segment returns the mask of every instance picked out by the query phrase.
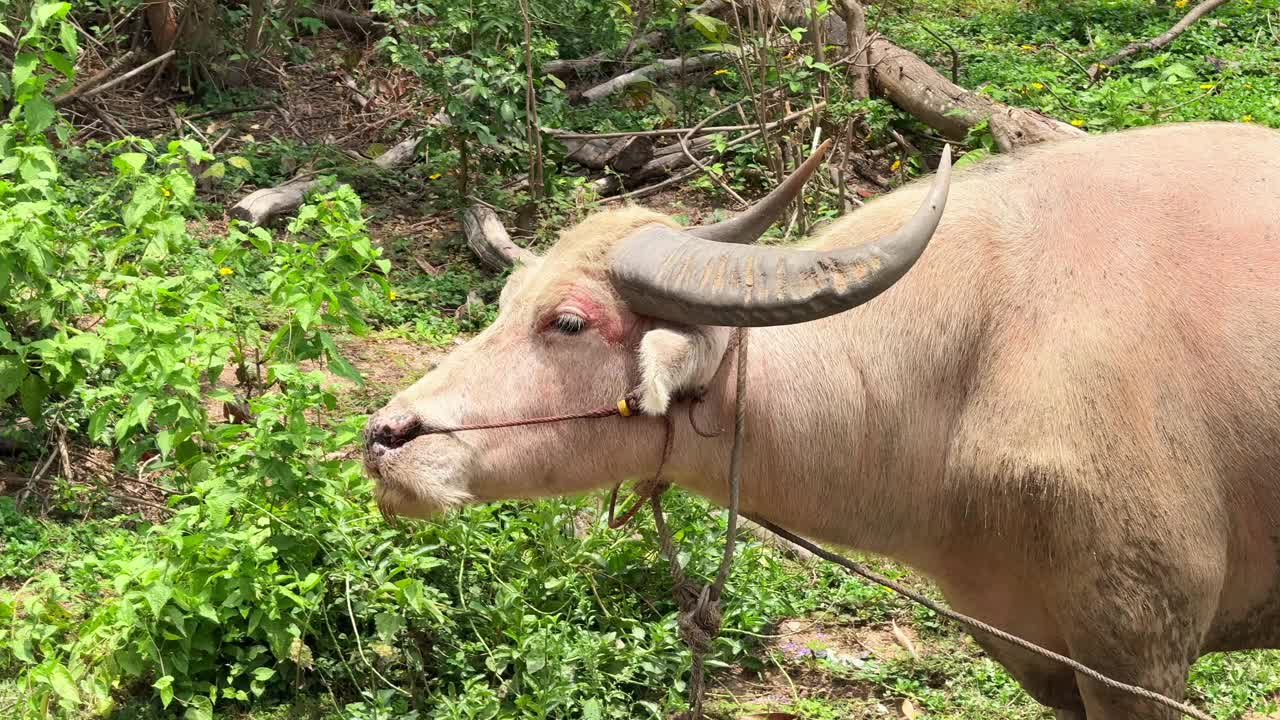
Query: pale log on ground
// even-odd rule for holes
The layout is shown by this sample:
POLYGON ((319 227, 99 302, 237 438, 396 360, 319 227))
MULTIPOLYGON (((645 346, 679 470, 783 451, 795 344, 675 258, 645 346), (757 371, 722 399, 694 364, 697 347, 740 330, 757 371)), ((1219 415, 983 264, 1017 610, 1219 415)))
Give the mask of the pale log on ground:
POLYGON ((597 102, 639 82, 652 82, 673 74, 684 72, 695 72, 716 67, 728 60, 729 56, 724 53, 707 53, 707 54, 686 58, 661 59, 651 64, 617 76, 583 92, 582 97, 588 103, 597 102))
MULTIPOLYGON (((246 196, 229 210, 229 216, 234 219, 246 221, 256 225, 264 225, 285 214, 297 209, 303 202, 307 193, 319 184, 314 173, 307 173, 294 178, 278 186, 260 189, 246 196)), ((407 163, 413 159, 418 137, 412 137, 392 147, 372 162, 381 169, 390 169, 407 163)))
POLYGON ((1178 22, 1167 31, 1149 40, 1133 43, 1089 68, 1088 73, 1091 79, 1095 80, 1109 68, 1119 64, 1128 58, 1144 50, 1149 51, 1157 50, 1167 45, 1202 17, 1228 1, 1229 0, 1205 0, 1190 11, 1178 22))
POLYGON ((1008 153, 1019 147, 1044 141, 1083 137, 1083 131, 1068 124, 1030 110, 1008 106, 954 84, 914 54, 880 37, 870 44, 874 83, 880 94, 921 121, 953 140, 962 140, 970 128, 984 120, 989 120, 992 133, 1000 150, 1008 153))
POLYGON ((515 244, 492 208, 482 205, 474 205, 463 211, 461 219, 467 243, 479 260, 492 269, 500 271, 512 266, 517 262, 527 262, 535 258, 533 253, 515 244))
MULTIPOLYGON (((1085 136, 1082 130, 1034 111, 1005 105, 956 85, 915 54, 879 36, 869 43, 867 63, 870 67, 870 79, 873 94, 879 94, 950 139, 961 140, 974 125, 989 119, 992 133, 1000 150, 1010 152, 1021 146, 1044 141, 1066 139, 1085 136)), ((849 34, 845 21, 833 13, 824 16, 823 32, 830 44, 847 46, 849 34)), ((798 0, 771 0, 784 23, 794 26, 804 23, 804 8, 808 5, 798 0)))

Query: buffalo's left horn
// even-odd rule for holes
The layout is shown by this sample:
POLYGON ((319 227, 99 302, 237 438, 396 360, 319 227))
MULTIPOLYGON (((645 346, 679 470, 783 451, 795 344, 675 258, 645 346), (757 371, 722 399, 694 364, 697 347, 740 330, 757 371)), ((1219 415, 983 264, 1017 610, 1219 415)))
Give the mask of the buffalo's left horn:
POLYGON ((835 314, 871 300, 901 278, 922 254, 942 218, 950 184, 951 148, 945 146, 934 182, 917 212, 895 233, 860 246, 833 250, 810 250, 765 246, 740 247, 713 241, 665 225, 651 224, 638 229, 615 248, 609 269, 613 283, 634 312, 680 323, 745 327, 800 323, 835 314))
POLYGON ((764 198, 752 204, 750 208, 730 219, 714 224, 687 228, 686 232, 701 238, 718 242, 748 244, 755 242, 782 214, 790 203, 799 196, 805 184, 820 165, 831 145, 832 140, 828 139, 820 145, 806 161, 764 198))

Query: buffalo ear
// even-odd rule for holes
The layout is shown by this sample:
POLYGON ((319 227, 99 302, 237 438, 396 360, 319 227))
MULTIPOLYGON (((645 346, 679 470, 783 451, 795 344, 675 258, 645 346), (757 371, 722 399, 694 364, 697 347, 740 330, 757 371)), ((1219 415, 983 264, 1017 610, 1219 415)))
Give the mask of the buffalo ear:
POLYGON ((645 333, 639 345, 640 385, 638 390, 640 410, 646 414, 658 416, 667 412, 673 399, 682 393, 700 390, 712 380, 726 351, 731 329, 721 327, 687 326, 683 327, 661 327, 645 333))

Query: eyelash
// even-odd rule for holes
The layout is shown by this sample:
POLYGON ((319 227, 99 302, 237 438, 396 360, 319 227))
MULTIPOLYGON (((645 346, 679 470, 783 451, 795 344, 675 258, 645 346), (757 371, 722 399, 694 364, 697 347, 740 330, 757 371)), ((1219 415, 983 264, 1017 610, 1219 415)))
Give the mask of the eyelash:
POLYGON ((585 329, 587 324, 585 319, 577 315, 569 313, 562 313, 555 318, 551 324, 557 331, 567 335, 575 335, 580 333, 585 329))

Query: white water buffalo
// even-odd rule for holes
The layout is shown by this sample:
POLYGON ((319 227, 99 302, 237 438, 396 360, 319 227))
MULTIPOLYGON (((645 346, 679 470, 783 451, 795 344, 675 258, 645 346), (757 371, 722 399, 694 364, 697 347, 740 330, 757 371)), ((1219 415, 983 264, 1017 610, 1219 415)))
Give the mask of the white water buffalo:
MULTIPOLYGON (((606 405, 635 389, 648 416, 672 412, 675 431, 666 477, 717 502, 726 502, 730 433, 702 438, 679 403, 704 392, 695 420, 700 429, 732 426, 731 325, 750 325, 748 428, 741 500, 743 510, 810 537, 895 558, 934 578, 954 607, 1124 681, 1181 698, 1189 665, 1204 652, 1280 645, 1280 133, 1253 126, 1206 123, 1151 127, 1038 146, 957 171, 935 230, 945 177, 892 192, 824 229, 804 249, 744 244, 756 239, 795 190, 795 182, 726 224, 684 230, 667 217, 637 207, 600 212, 565 232, 549 252, 511 274, 494 324, 388 403, 369 423, 366 461, 385 511, 419 517, 470 502, 584 492, 655 472, 663 444, 664 422, 653 417, 601 419, 459 433, 431 433, 431 429, 571 412, 606 405)), ((1064 719, 1175 718, 1175 712, 1113 691, 989 637, 976 638, 1030 693, 1064 719)))

